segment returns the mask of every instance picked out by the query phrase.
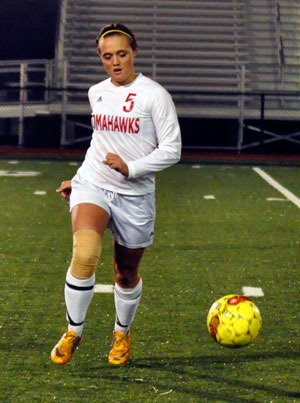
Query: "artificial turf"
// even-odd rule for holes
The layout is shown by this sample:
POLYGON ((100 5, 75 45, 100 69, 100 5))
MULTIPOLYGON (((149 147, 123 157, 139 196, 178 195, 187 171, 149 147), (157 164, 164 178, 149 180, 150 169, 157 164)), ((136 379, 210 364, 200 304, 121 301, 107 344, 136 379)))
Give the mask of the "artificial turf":
MULTIPOLYGON (((107 360, 114 320, 113 294, 95 294, 87 316, 83 343, 67 366, 57 367, 49 359, 51 349, 66 329, 63 290, 66 270, 71 256, 71 232, 68 205, 54 192, 60 182, 71 177, 78 168, 67 161, 15 161, 1 160, 0 164, 0 277, 1 281, 0 342, 1 371, 0 384, 0 401, 11 402, 294 402, 299 400, 299 260, 300 256, 299 239, 300 228, 299 209, 263 180, 248 166, 197 166, 180 164, 157 174, 157 218, 154 243, 146 252, 140 268, 144 284, 142 302, 132 328, 132 352, 129 364, 121 368, 110 367, 107 360), (222 295, 242 292, 242 286, 260 287, 265 296, 255 299, 263 318, 262 330, 256 341, 245 348, 232 350, 220 346, 211 339, 206 328, 206 315, 211 304, 222 295), (2 171, 36 171, 39 175, 31 177, 1 176, 2 171), (44 190, 45 195, 33 193, 44 190)), ((299 168, 268 166, 263 170, 300 198, 299 168)), ((106 232, 101 262, 97 270, 97 283, 113 284, 111 248, 111 234, 106 232)))

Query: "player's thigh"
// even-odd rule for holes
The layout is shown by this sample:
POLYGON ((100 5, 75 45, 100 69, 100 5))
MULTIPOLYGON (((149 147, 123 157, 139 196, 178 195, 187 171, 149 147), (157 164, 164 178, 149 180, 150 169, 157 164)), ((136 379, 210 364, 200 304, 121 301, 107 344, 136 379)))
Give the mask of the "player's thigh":
POLYGON ((107 211, 103 208, 95 204, 89 203, 80 203, 73 207, 71 213, 72 221, 72 225, 73 233, 80 229, 93 229, 98 232, 102 237, 107 227, 110 217, 107 211))
POLYGON ((113 202, 110 206, 112 214, 109 225, 117 244, 121 245, 132 250, 138 250, 149 246, 152 244, 153 240, 155 217, 155 196, 153 193, 140 196, 135 196, 119 195, 114 204, 113 202))

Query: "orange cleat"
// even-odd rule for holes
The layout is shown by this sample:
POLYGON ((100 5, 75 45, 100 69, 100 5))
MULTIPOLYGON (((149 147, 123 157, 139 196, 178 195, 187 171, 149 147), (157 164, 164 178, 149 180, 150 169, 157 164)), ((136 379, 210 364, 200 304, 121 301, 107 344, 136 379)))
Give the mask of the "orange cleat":
POLYGON ((74 352, 79 345, 82 339, 82 337, 76 336, 76 332, 74 330, 70 330, 64 334, 60 340, 54 347, 51 352, 51 359, 55 364, 62 365, 66 364, 71 360, 73 352, 74 352))
POLYGON ((123 333, 119 331, 115 330, 113 334, 113 340, 111 349, 108 356, 108 360, 110 364, 115 365, 120 365, 124 364, 129 360, 130 352, 130 348, 131 344, 130 339, 130 334, 129 332, 123 333))

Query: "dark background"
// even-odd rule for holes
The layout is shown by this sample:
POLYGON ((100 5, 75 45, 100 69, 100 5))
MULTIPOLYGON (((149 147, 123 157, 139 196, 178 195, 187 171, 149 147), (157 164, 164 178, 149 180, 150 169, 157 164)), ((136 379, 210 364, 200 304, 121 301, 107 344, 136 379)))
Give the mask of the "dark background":
POLYGON ((54 58, 56 38, 58 34, 58 21, 60 0, 0 0, 0 60, 29 59, 49 59, 54 58))
MULTIPOLYGON (((61 0, 0 0, 0 60, 51 59, 55 59, 55 46, 58 35, 60 6, 61 0)), ((201 136, 202 146, 209 146, 218 144, 219 147, 235 147, 237 139, 237 120, 219 119, 188 119, 180 118, 184 144, 194 147, 199 145, 199 136, 194 133, 205 133, 201 136)), ((45 118, 25 119, 25 132, 26 144, 35 145, 50 145, 55 146, 59 145, 60 116, 45 118), (33 137, 32 133, 44 133, 44 136, 33 137), (53 136, 54 132, 59 134, 53 136)), ((266 145, 262 144, 258 147, 247 149, 247 153, 252 151, 259 152, 300 153, 300 146, 286 141, 280 141, 266 145)), ((264 129, 287 134, 299 130, 299 122, 291 122, 263 121, 264 129)), ((246 130, 244 134, 246 142, 261 141, 261 137, 246 130)), ((15 131, 10 120, 6 119, 3 125, 7 125, 5 132, 9 133, 7 141, 11 142, 13 137, 10 133, 15 131)), ((262 128, 262 122, 256 121, 253 125, 262 128)), ((14 140, 17 141, 17 135, 14 140)))

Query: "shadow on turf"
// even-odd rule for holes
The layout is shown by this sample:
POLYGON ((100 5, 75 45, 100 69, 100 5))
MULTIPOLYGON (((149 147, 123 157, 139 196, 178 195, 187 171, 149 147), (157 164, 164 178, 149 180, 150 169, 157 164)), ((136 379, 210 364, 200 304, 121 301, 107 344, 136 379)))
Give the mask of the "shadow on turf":
POLYGON ((130 370, 137 369, 148 369, 157 371, 170 373, 169 380, 173 374, 176 379, 182 379, 178 383, 165 382, 158 376, 156 380, 151 382, 143 379, 143 386, 148 385, 150 388, 162 390, 171 390, 192 397, 200 398, 211 401, 218 400, 232 402, 240 402, 257 403, 261 401, 249 396, 256 392, 266 392, 272 397, 277 397, 284 399, 295 399, 300 398, 300 393, 295 391, 289 392, 278 387, 256 382, 254 373, 253 376, 254 381, 247 381, 240 379, 229 379, 226 375, 220 376, 224 369, 223 364, 235 364, 255 361, 259 363, 268 360, 278 358, 289 359, 295 359, 300 357, 300 353, 296 353, 291 351, 285 352, 269 352, 261 354, 254 354, 235 356, 222 357, 210 356, 186 357, 147 357, 130 361, 125 367, 112 367, 107 365, 95 366, 92 370, 96 371, 100 369, 102 378, 117 382, 130 382, 141 383, 141 379, 134 378, 130 370), (195 385, 187 386, 191 379, 202 381, 207 385, 212 385, 211 389, 206 387, 204 390, 195 385), (221 385, 233 388, 233 392, 228 394, 221 385), (243 396, 238 396, 233 393, 240 389, 243 396), (213 386, 220 383, 220 390, 213 386), (217 367, 215 366, 222 363, 222 367, 217 367), (155 383, 155 388, 150 384, 155 383))

